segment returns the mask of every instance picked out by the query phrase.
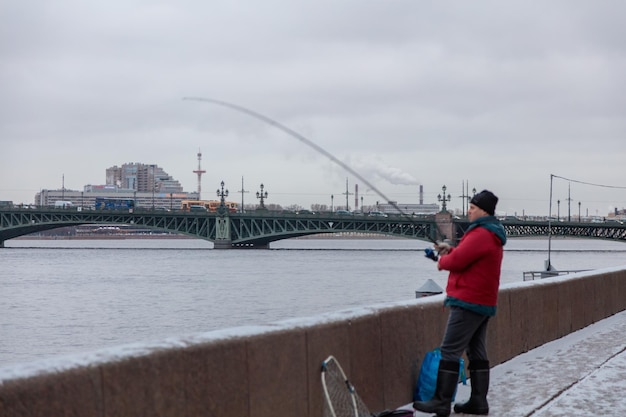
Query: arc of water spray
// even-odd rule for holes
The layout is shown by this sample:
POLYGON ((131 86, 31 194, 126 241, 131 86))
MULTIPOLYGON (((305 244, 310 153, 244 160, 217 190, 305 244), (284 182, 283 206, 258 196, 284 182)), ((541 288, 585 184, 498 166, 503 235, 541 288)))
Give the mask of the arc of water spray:
MULTIPOLYGON (((331 160, 363 182, 367 187, 375 192, 408 219, 415 224, 414 220, 402 210, 392 201, 373 185, 365 178, 349 166, 324 149, 302 135, 286 126, 264 115, 244 107, 231 103, 225 101, 208 98, 194 97, 184 97, 183 100, 192 101, 205 102, 219 105, 230 108, 248 115, 265 122, 294 137, 323 155, 327 157, 331 160)), ((435 244, 438 243, 429 236, 425 236, 435 244)))

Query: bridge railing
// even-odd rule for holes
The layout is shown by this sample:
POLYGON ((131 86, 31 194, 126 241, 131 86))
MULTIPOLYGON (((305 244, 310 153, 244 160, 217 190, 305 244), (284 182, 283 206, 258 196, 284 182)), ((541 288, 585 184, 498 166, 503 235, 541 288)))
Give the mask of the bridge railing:
POLYGON ((574 273, 588 271, 586 270, 563 270, 547 271, 523 271, 523 280, 526 281, 553 277, 570 274, 574 273))

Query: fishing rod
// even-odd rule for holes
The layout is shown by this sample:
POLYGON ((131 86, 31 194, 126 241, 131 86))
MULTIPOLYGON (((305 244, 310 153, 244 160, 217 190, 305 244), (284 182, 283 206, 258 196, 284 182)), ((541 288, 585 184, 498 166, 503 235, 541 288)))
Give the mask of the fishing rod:
MULTIPOLYGON (((413 225, 417 225, 413 218, 398 207, 398 205, 390 199, 376 187, 365 178, 349 166, 321 147, 294 130, 269 117, 239 105, 224 101, 210 98, 192 97, 184 97, 182 100, 203 102, 215 104, 235 110, 243 113, 267 123, 295 138, 307 145, 328 158, 363 182, 368 187, 391 205, 403 216, 408 219, 413 225)), ((425 237, 434 244, 438 245, 439 243, 429 235, 425 237)), ((435 223, 436 232, 442 235, 436 223, 435 223)), ((426 256, 432 259, 427 252, 426 256)))

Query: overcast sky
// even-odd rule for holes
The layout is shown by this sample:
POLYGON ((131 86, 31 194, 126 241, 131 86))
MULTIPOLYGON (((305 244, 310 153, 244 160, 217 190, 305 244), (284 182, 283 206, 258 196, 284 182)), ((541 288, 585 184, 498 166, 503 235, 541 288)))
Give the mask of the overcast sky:
POLYGON ((488 188, 500 197, 498 213, 548 214, 551 175, 615 188, 598 187, 556 178, 553 182, 553 212, 567 213, 568 186, 573 216, 581 201, 582 214, 605 215, 615 208, 626 208, 626 27, 625 1, 516 1, 322 0, 284 1, 182 0, 172 1, 0 0, 0 200, 31 203, 39 190, 65 188, 81 190, 85 184, 105 184, 105 168, 129 162, 157 164, 192 192, 197 189, 197 150, 203 151, 203 198, 213 198, 222 179, 235 201, 240 201, 243 176, 246 204, 254 201, 261 182, 269 194, 267 203, 308 207, 313 203, 345 204, 346 177, 352 193, 357 182, 366 207, 384 199, 323 153, 269 124, 232 109, 205 102, 182 100, 186 97, 207 97, 239 105, 280 122, 356 171, 386 197, 401 203, 418 203, 419 184, 424 185, 424 203, 436 203, 443 184, 452 197, 449 208, 461 210, 462 183, 478 190, 488 188))

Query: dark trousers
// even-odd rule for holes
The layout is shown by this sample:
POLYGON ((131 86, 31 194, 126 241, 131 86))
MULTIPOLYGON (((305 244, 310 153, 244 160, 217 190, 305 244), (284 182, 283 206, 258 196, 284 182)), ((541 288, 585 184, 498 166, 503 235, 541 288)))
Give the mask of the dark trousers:
POLYGON ((441 347, 442 360, 451 361, 458 361, 465 351, 469 360, 488 360, 486 348, 486 337, 487 325, 490 317, 475 313, 471 311, 458 307, 452 306, 450 312, 445 333, 441 347))

